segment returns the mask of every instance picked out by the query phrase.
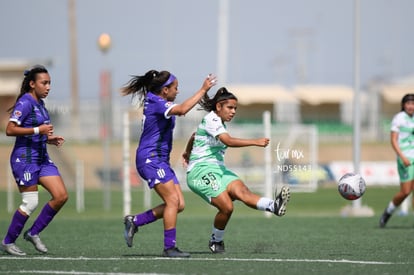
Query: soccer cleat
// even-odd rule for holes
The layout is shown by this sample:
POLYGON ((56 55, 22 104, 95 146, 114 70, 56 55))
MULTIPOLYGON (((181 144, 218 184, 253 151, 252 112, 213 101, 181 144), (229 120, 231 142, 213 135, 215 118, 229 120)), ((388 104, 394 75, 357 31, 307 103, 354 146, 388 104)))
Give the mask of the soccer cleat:
POLYGON ((386 224, 391 216, 391 214, 387 213, 386 209, 381 216, 380 219, 379 224, 380 228, 384 228, 386 224))
POLYGON ((43 253, 47 253, 48 249, 47 248, 42 242, 39 236, 40 235, 31 235, 28 230, 24 234, 24 239, 27 241, 31 242, 34 246, 36 250, 43 253))
POLYGON ((217 242, 210 240, 209 243, 209 247, 212 253, 223 253, 225 252, 225 248, 224 243, 223 241, 217 242))
POLYGON ((285 215, 286 211, 287 203, 289 202, 290 198, 290 191, 288 186, 283 186, 281 189, 280 193, 277 195, 274 201, 274 214, 278 216, 282 216, 285 215))
POLYGON ((190 254, 185 252, 180 251, 177 247, 172 247, 174 248, 165 249, 163 252, 163 257, 173 257, 182 258, 186 258, 190 257, 190 254))
POLYGON ((138 227, 133 223, 134 216, 130 215, 128 215, 124 217, 124 222, 125 226, 124 235, 125 240, 128 247, 132 247, 133 243, 133 238, 135 233, 138 232, 138 227))
POLYGON ((20 256, 24 256, 27 254, 20 249, 20 248, 15 245, 15 243, 5 244, 2 241, 1 246, 1 250, 2 250, 7 253, 11 255, 20 256))

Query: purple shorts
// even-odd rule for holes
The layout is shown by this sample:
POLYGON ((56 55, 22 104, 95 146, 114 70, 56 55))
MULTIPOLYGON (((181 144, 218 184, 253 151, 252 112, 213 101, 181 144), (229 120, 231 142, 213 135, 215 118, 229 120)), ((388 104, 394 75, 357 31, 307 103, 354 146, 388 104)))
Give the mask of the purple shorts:
POLYGON ((13 175, 18 186, 31 186, 39 183, 39 178, 47 176, 60 176, 58 169, 54 163, 50 161, 39 164, 27 164, 23 163, 15 162, 11 164, 13 175))
POLYGON ((153 162, 146 163, 138 167, 137 168, 139 174, 142 178, 148 182, 148 186, 152 189, 156 184, 161 183, 165 183, 173 179, 174 184, 179 184, 179 182, 174 171, 172 169, 168 163, 162 162, 157 162, 151 161, 153 162))

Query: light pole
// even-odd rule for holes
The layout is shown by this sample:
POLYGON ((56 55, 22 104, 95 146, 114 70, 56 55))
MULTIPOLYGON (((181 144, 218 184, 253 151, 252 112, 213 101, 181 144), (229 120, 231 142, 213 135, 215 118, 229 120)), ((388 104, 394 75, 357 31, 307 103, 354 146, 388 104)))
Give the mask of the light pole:
POLYGON ((72 137, 77 141, 80 137, 80 129, 79 106, 78 67, 77 37, 76 22, 76 0, 69 0, 68 5, 69 30, 70 52, 70 59, 71 81, 71 110, 72 108, 71 117, 71 123, 72 137))
POLYGON ((104 57, 104 64, 100 76, 100 106, 101 110, 100 136, 102 139, 103 144, 104 160, 103 180, 104 182, 104 197, 103 206, 105 210, 110 210, 111 206, 111 162, 110 164, 111 153, 110 149, 112 134, 112 106, 111 79, 111 75, 106 62, 106 55, 111 47, 111 39, 110 35, 106 33, 102 33, 98 39, 98 46, 104 57))
POLYGON ((220 0, 219 3, 218 27, 218 50, 217 48, 218 53, 217 60, 217 74, 221 82, 225 84, 227 83, 227 77, 228 55, 228 39, 229 29, 228 31, 229 25, 229 0, 220 0))
MULTIPOLYGON (((361 144, 361 135, 360 94, 360 22, 361 18, 360 9, 360 0, 354 0, 354 87, 353 110, 353 165, 355 173, 360 173, 360 166, 361 144)), ((362 206, 362 198, 352 201, 352 205, 349 213, 353 216, 373 216, 374 213, 373 209, 367 206, 362 206)))

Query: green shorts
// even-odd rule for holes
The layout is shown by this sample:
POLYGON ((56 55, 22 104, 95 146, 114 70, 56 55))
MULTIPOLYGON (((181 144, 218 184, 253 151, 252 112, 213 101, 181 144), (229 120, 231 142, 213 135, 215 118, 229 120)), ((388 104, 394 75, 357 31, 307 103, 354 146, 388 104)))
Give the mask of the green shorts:
POLYGON ((205 165, 201 164, 195 166, 191 171, 187 173, 187 184, 190 189, 204 199, 206 202, 211 203, 211 198, 216 197, 226 190, 227 186, 232 182, 240 179, 237 175, 223 166, 211 165, 205 165))
POLYGON ((410 181, 414 179, 414 162, 411 158, 410 160, 412 164, 409 167, 405 166, 400 158, 397 158, 398 174, 399 172, 400 182, 402 183, 410 181))

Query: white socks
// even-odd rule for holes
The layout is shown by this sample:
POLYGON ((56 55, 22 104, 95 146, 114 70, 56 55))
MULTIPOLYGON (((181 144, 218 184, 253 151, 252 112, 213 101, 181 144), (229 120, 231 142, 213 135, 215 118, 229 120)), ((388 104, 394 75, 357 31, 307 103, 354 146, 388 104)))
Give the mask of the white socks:
POLYGON ((389 214, 391 214, 395 211, 396 207, 393 203, 392 201, 391 201, 386 209, 386 212, 389 214))
POLYGON ((262 199, 261 197, 257 203, 256 209, 264 211, 274 212, 274 200, 268 198, 262 197, 262 199))
POLYGON ((213 225, 212 235, 211 237, 212 241, 218 242, 223 241, 225 230, 220 230, 216 228, 213 225))

